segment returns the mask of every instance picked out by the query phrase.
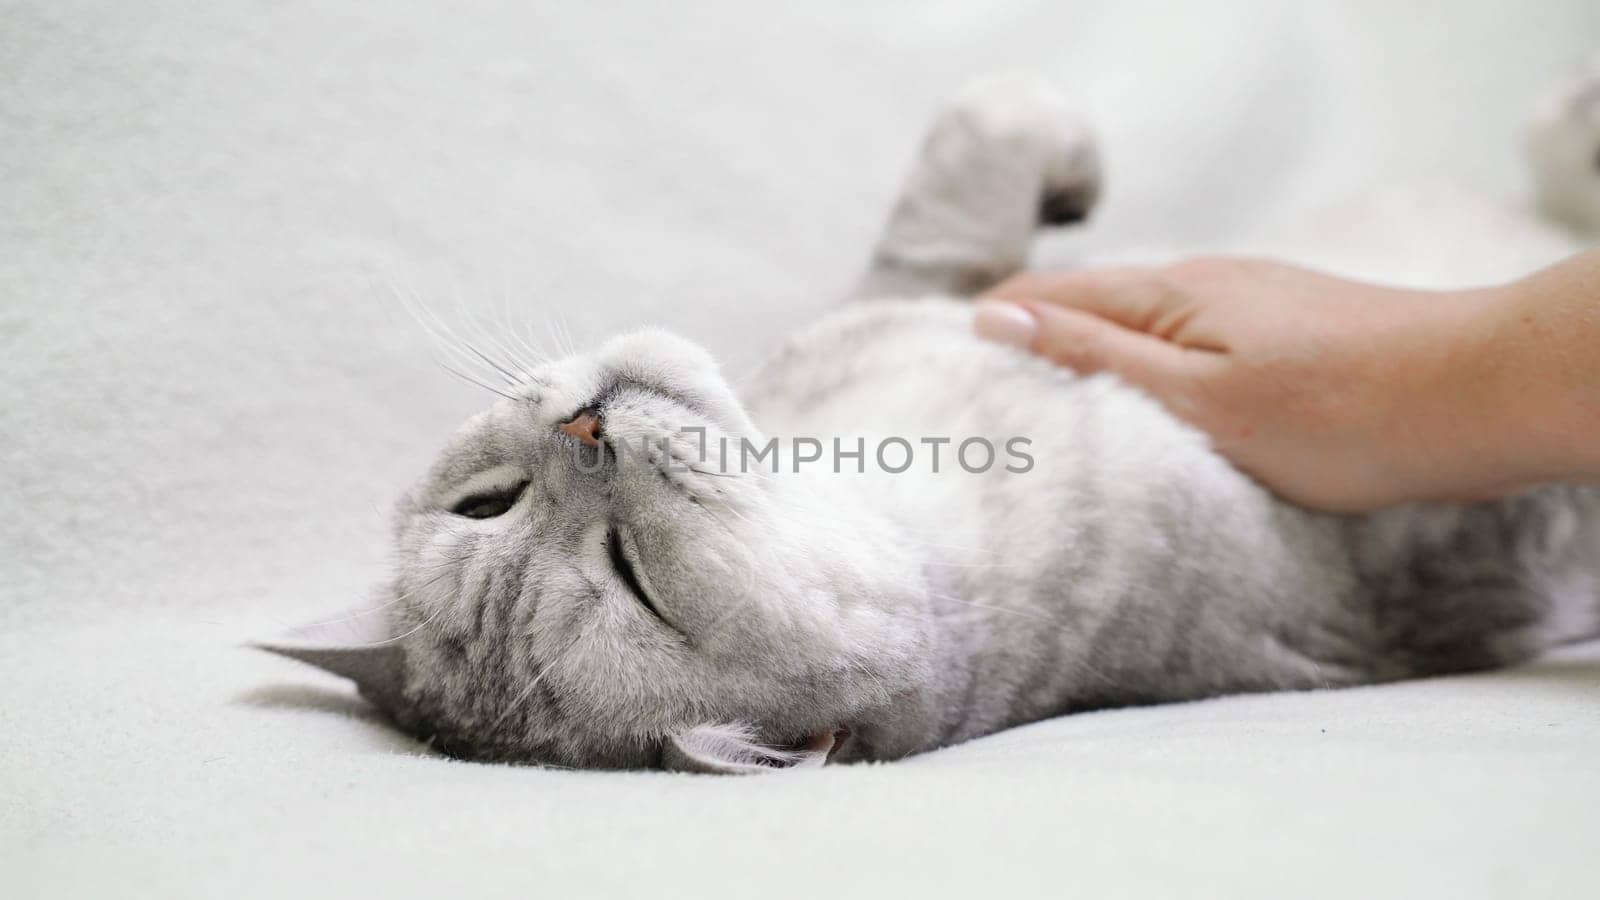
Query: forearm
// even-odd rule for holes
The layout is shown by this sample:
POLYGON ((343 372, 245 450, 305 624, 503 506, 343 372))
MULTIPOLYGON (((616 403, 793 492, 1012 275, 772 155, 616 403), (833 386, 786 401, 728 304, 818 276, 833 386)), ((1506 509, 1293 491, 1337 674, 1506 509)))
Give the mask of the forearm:
POLYGON ((1593 250, 1491 292, 1492 301, 1482 306, 1484 335, 1473 377, 1486 387, 1481 426, 1494 432, 1500 459, 1511 484, 1600 480, 1600 250, 1593 250))

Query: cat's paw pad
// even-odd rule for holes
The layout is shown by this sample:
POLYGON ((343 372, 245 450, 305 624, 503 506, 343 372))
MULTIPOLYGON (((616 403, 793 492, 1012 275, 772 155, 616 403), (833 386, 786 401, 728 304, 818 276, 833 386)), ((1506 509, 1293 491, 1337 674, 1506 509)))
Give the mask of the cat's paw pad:
POLYGON ((1040 223, 1054 226, 1085 220, 1100 195, 1102 174, 1098 148, 1086 123, 1048 82, 1020 75, 998 75, 975 80, 953 98, 938 117, 929 138, 929 149, 950 157, 965 151, 969 167, 988 167, 990 177, 1038 178, 1037 216, 1040 223))
POLYGON ((1538 107, 1528 130, 1527 147, 1540 211, 1552 218, 1585 231, 1600 232, 1600 55, 1592 60, 1584 73, 1551 93, 1538 107))

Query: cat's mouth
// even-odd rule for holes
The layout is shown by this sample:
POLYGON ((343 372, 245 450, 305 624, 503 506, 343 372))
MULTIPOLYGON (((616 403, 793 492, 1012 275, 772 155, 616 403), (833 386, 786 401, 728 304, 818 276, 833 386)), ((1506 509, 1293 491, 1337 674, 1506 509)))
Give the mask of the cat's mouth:
POLYGON ((851 743, 854 732, 849 726, 840 726, 833 731, 830 737, 831 743, 826 752, 826 762, 830 764, 835 762, 844 753, 847 746, 851 743))
POLYGON ((834 728, 818 732, 806 738, 783 746, 784 750, 813 759, 808 765, 831 764, 837 761, 851 740, 852 731, 850 727, 842 725, 834 728), (821 755, 821 762, 814 761, 821 755))

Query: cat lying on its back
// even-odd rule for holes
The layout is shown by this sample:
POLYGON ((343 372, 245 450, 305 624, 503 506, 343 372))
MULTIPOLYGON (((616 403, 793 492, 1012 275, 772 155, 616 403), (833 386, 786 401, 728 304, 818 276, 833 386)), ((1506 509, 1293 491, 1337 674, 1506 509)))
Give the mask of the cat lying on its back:
POLYGON ((1503 664, 1600 630, 1600 490, 1556 487, 1492 505, 1400 509, 1362 518, 1316 515, 1284 504, 1224 463, 1204 439, 1143 395, 1108 376, 1084 378, 971 336, 970 310, 965 298, 1019 269, 1037 226, 1082 219, 1098 196, 1098 163, 1088 136, 1045 90, 1015 81, 989 81, 964 94, 936 122, 876 252, 861 302, 790 338, 737 393, 700 348, 658 331, 616 337, 593 352, 529 368, 503 358, 506 397, 464 425, 396 516, 399 569, 385 588, 385 608, 360 618, 354 640, 318 626, 268 648, 349 677, 400 725, 454 756, 590 767, 654 767, 731 773, 904 756, 1075 710, 1244 692, 1351 685, 1503 664))

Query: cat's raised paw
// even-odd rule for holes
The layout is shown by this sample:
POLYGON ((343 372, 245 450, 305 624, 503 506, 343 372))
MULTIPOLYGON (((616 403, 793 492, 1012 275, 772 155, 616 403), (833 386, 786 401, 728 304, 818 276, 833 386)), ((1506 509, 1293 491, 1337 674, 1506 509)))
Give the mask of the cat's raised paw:
POLYGON ((1030 78, 1011 75, 980 79, 955 95, 936 116, 875 249, 872 264, 857 293, 868 298, 930 295, 973 296, 1016 272, 1025 264, 1033 237, 1041 225, 1063 225, 1087 219, 1101 192, 1100 157, 1088 128, 1051 86, 1030 78))
POLYGON ((973 140, 981 150, 974 159, 971 146, 966 148, 969 167, 987 166, 994 175, 1037 179, 1037 223, 1045 225, 1067 225, 1085 220, 1101 193, 1102 171, 1098 149, 1088 126, 1052 85, 1038 79, 1015 74, 988 76, 972 82, 952 99, 936 121, 929 135, 928 150, 949 150, 973 140))

